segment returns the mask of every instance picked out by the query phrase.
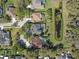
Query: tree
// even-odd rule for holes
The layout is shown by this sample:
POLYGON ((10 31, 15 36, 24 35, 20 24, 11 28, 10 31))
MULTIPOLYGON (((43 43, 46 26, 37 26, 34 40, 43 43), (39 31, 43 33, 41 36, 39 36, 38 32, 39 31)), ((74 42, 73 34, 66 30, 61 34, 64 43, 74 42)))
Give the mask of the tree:
POLYGON ((9 21, 10 22, 11 21, 11 17, 9 15, 5 15, 5 19, 9 21))

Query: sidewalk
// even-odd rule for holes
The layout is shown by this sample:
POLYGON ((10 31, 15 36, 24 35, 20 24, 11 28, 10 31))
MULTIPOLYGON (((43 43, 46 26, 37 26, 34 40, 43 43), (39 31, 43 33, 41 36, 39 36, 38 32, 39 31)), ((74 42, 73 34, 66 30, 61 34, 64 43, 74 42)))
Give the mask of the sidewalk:
POLYGON ((27 17, 23 18, 22 22, 21 20, 17 21, 15 22, 17 22, 17 26, 13 26, 14 23, 10 22, 11 23, 1 23, 0 26, 3 26, 5 28, 21 28, 26 22, 30 20, 31 22, 31 18, 25 18, 27 17))

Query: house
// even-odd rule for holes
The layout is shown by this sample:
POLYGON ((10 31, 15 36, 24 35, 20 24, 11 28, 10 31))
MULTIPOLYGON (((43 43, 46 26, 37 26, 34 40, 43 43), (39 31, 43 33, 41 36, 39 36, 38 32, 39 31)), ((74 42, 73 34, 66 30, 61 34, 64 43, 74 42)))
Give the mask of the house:
POLYGON ((45 56, 44 59, 50 59, 50 57, 49 56, 45 56))
POLYGON ((2 26, 0 26, 0 30, 3 30, 5 28, 2 26))
POLYGON ((14 10, 15 6, 13 5, 9 5, 7 9, 7 12, 6 12, 9 16, 14 17, 16 16, 14 12, 14 10))
POLYGON ((51 59, 50 56, 37 56, 37 58, 35 59, 51 59))
POLYGON ((43 9, 45 4, 45 0, 32 0, 32 7, 35 9, 43 9))
POLYGON ((37 56, 37 58, 35 59, 43 59, 43 56, 37 56))
POLYGON ((72 55, 70 54, 72 53, 68 53, 67 51, 67 53, 63 53, 59 56, 56 56, 56 59, 73 59, 72 55))
POLYGON ((11 56, 13 57, 9 56, 6 56, 2 55, 1 57, 0 55, 0 59, 26 59, 26 57, 18 55, 16 56, 11 56))
POLYGON ((23 55, 13 55, 13 57, 12 55, 10 59, 25 59, 27 58, 23 55))
POLYGON ((4 57, 4 59, 9 59, 9 57, 4 57))
POLYGON ((41 24, 37 23, 38 24, 34 24, 31 26, 31 30, 32 34, 36 34, 40 35, 41 33, 45 31, 45 24, 41 24))
POLYGON ((30 48, 31 46, 30 42, 26 39, 25 39, 23 35, 20 35, 20 39, 18 39, 18 44, 21 45, 19 46, 23 48, 26 47, 30 48))
POLYGON ((42 21, 42 14, 38 12, 34 12, 36 13, 32 13, 31 18, 32 18, 31 22, 38 22, 42 21))
POLYGON ((3 59, 3 56, 0 56, 0 59, 3 59))
POLYGON ((7 9, 6 14, 7 15, 10 17, 11 17, 11 22, 14 24, 16 21, 16 15, 14 11, 15 6, 13 5, 9 5, 7 9))
POLYGON ((10 5, 9 4, 7 13, 11 18, 12 20, 11 21, 13 24, 16 23, 16 13, 15 15, 14 10, 15 6, 14 5, 10 5))
POLYGON ((40 36, 34 36, 32 39, 32 46, 35 48, 42 48, 42 43, 39 37, 40 36))
POLYGON ((14 59, 27 59, 23 56, 21 56, 17 55, 19 56, 14 56, 14 59))
POLYGON ((9 56, 0 56, 0 59, 9 59, 9 56))
POLYGON ((5 30, 0 30, 0 45, 10 45, 11 40, 10 36, 10 32, 5 30))
POLYGON ((26 46, 25 42, 21 39, 19 40, 18 40, 17 44, 18 42, 18 44, 21 48, 25 48, 26 46))
POLYGON ((41 48, 45 46, 48 46, 49 45, 46 38, 42 37, 38 35, 34 35, 32 39, 32 46, 35 48, 41 48))

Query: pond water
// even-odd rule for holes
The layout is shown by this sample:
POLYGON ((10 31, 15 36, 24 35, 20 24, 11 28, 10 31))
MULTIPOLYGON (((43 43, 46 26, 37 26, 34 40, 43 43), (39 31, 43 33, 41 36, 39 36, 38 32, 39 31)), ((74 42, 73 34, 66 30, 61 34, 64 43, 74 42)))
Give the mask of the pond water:
POLYGON ((57 22, 56 23, 56 27, 57 37, 59 38, 60 37, 61 25, 61 20, 57 22))

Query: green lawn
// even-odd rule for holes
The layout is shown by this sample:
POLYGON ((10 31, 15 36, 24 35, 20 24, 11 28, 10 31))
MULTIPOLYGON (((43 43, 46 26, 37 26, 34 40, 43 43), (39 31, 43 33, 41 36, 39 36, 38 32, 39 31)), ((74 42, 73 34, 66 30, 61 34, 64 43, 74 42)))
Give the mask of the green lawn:
MULTIPOLYGON (((54 17, 55 11, 55 7, 58 7, 54 5, 53 4, 51 0, 46 0, 46 2, 45 7, 46 5, 45 9, 41 10, 37 10, 40 11, 44 11, 45 16, 44 20, 46 24, 46 26, 50 27, 48 29, 48 33, 51 35, 47 38, 49 38, 52 43, 53 41, 53 44, 63 43, 65 48, 64 50, 68 49, 71 50, 68 48, 71 48, 71 42, 68 41, 64 39, 62 40, 58 40, 54 37, 56 37, 55 32, 55 15, 54 17), (49 19, 49 14, 48 16, 47 10, 50 8, 52 8, 52 19, 49 19)), ((16 43, 16 39, 17 33, 18 32, 21 34, 25 35, 25 37, 27 40, 28 35, 26 35, 26 31, 25 33, 23 29, 25 26, 25 29, 29 28, 29 25, 27 24, 26 23, 22 29, 12 29, 11 32, 13 33, 11 33, 14 44, 12 47, 9 48, 13 49, 7 52, 8 55, 13 55, 17 53, 15 52, 19 52, 19 54, 24 54, 25 55, 30 59, 35 59, 35 55, 36 56, 38 55, 35 53, 38 53, 33 51, 31 52, 30 52, 26 50, 20 49, 16 43), (16 49, 17 49, 17 50, 16 51, 16 49)), ((20 1, 21 0, 8 0, 8 3, 6 4, 6 8, 9 4, 14 3, 15 7, 16 7, 15 10, 14 10, 18 17, 22 17, 26 15, 27 17, 29 13, 29 10, 23 10, 23 12, 20 12, 19 8, 18 8, 20 1)), ((44 48, 45 49, 40 49, 39 54, 39 55, 46 56, 46 55, 55 56, 56 54, 62 52, 60 51, 54 51, 48 50, 44 48)), ((62 22, 61 34, 62 38, 63 36, 63 31, 62 33, 64 26, 63 28, 63 23, 62 22)), ((0 50, 0 55, 2 55, 4 51, 0 50)), ((28 0, 24 0, 28 3, 27 4, 29 3, 28 0)), ((31 37, 28 38, 30 41, 31 39, 31 37)), ((61 17, 61 21, 63 22, 63 20, 61 17)), ((1 1, 2 0, 0 0, 0 1, 1 1)))

